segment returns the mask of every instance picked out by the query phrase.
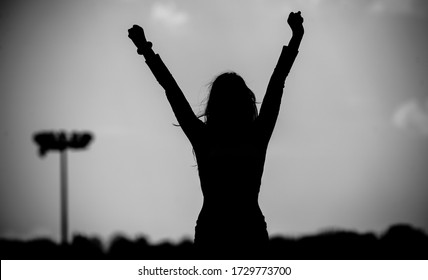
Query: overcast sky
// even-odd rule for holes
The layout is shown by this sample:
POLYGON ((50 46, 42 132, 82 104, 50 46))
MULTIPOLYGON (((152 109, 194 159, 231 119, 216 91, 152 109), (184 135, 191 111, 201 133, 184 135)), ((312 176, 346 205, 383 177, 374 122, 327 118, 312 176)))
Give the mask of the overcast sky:
POLYGON ((42 130, 90 130, 96 137, 88 150, 71 152, 69 156, 70 232, 97 236, 107 239, 118 233, 133 237, 145 234, 153 243, 166 239, 178 241, 185 237, 193 239, 194 227, 203 200, 191 146, 181 129, 173 126, 176 121, 162 90, 127 36, 127 29, 136 24, 143 26, 147 36, 172 72, 196 113, 202 112, 208 84, 220 72, 232 70, 241 74, 260 102, 282 47, 292 35, 285 20, 291 11, 302 11, 306 33, 294 66, 287 80, 280 116, 269 147, 259 201, 271 235, 299 235, 331 228, 381 232, 393 224, 403 222, 428 230, 428 54, 428 3, 422 0, 307 0, 176 1, 92 0, 63 1, 51 0, 9 0, 0 3, 0 236, 22 238, 46 236, 59 240, 59 155, 53 152, 41 159, 32 138, 33 133, 42 130))

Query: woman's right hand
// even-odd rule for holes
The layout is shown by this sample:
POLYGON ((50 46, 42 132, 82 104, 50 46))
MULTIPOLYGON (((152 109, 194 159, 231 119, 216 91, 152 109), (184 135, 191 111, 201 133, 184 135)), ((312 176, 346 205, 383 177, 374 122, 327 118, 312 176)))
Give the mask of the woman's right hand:
POLYGON ((142 54, 144 49, 148 47, 151 47, 151 43, 146 40, 143 28, 137 25, 133 25, 133 27, 128 30, 128 36, 133 42, 137 48, 137 52, 140 54, 142 54))
POLYGON ((290 13, 287 21, 289 25, 292 30, 293 34, 299 34, 303 35, 304 31, 303 24, 303 16, 302 18, 301 13, 300 11, 296 13, 292 12, 290 13))

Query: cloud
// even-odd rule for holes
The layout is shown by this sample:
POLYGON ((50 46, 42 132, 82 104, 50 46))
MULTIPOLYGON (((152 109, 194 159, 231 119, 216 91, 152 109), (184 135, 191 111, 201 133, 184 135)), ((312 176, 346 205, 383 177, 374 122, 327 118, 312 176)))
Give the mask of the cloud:
POLYGON ((151 14, 153 20, 160 22, 170 28, 177 28, 182 26, 188 22, 189 18, 188 14, 184 12, 179 10, 175 4, 176 3, 163 3, 155 2, 152 7, 151 14))
POLYGON ((376 14, 381 14, 404 15, 419 15, 423 14, 424 9, 424 5, 421 5, 421 2, 417 0, 373 0, 369 6, 369 12, 376 14))
MULTIPOLYGON (((361 11, 365 13, 369 13, 375 15, 382 15, 389 16, 393 15, 408 16, 426 16, 428 9, 428 1, 424 0, 357 0, 359 1, 351 0, 309 0, 304 2, 305 8, 311 8, 344 11, 361 11)), ((298 1, 294 1, 296 4, 298 1)))
POLYGON ((398 127, 404 129, 411 129, 423 135, 428 136, 428 98, 423 99, 425 100, 420 101, 416 99, 412 99, 404 103, 398 108, 393 116, 393 123, 398 127))

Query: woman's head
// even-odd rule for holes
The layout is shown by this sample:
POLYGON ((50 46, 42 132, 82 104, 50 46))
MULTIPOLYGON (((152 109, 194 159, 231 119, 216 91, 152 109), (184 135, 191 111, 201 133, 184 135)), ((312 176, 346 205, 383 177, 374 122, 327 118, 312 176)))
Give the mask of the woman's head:
POLYGON ((247 86, 243 78, 234 72, 226 72, 216 77, 210 85, 208 98, 204 114, 207 125, 222 126, 239 126, 249 124, 256 119, 258 114, 256 104, 255 95, 247 86))

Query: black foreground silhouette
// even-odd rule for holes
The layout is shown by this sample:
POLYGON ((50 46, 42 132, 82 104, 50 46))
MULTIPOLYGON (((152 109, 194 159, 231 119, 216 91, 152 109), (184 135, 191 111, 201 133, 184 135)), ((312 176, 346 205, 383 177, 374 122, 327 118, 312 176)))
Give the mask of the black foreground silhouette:
POLYGON ((229 256, 222 254, 214 254, 202 256, 194 251, 194 245, 189 239, 176 244, 167 242, 152 245, 143 237, 132 240, 118 235, 108 244, 104 244, 98 239, 93 237, 75 236, 69 245, 62 245, 47 239, 39 239, 27 241, 0 239, 0 256, 2 260, 22 260, 27 259, 56 260, 75 260, 106 259, 129 260, 138 259, 145 260, 150 259, 155 260, 216 259, 285 259, 306 260, 310 259, 321 260, 375 260, 379 259, 392 260, 428 260, 428 235, 422 230, 401 223, 392 227, 383 233, 378 235, 371 233, 360 234, 348 231, 336 231, 324 232, 317 235, 311 235, 294 238, 274 237, 269 240, 267 248, 264 252, 258 252, 254 254, 233 254, 229 256))
POLYGON ((195 115, 180 88, 158 54, 152 50, 152 43, 147 41, 143 28, 135 24, 129 31, 129 37, 136 45, 138 54, 143 55, 147 64, 160 85, 164 88, 166 95, 179 124, 192 145, 196 158, 203 196, 203 205, 196 224, 194 240, 196 251, 201 257, 221 254, 225 256, 258 254, 267 249, 269 241, 265 219, 259 206, 258 200, 267 149, 278 116, 286 78, 295 60, 304 33, 303 20, 300 12, 290 14, 287 21, 293 33, 288 46, 283 47, 279 59, 268 84, 259 115, 257 111, 255 96, 238 74, 231 72, 221 74, 212 83, 204 115, 204 123, 195 115))

